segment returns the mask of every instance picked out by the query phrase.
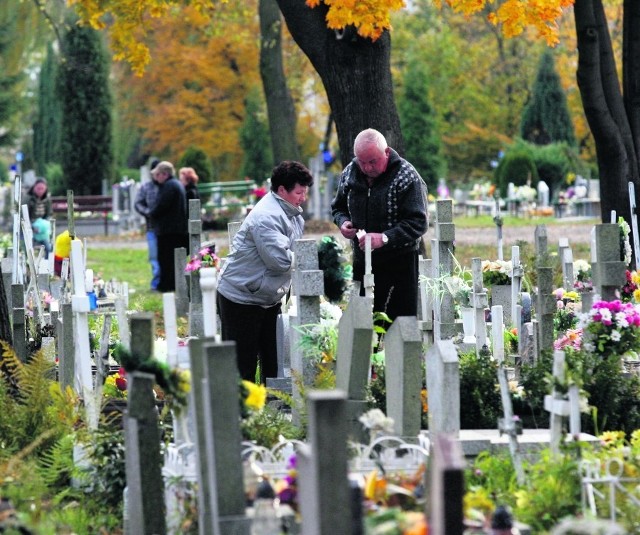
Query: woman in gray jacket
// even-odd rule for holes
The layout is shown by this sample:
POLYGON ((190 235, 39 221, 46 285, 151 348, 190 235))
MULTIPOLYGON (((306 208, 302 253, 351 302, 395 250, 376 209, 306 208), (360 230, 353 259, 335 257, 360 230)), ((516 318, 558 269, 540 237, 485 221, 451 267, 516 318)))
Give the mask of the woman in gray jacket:
POLYGON ((239 371, 243 379, 255 381, 257 364, 259 358, 261 374, 260 381, 264 383, 267 377, 277 377, 276 321, 281 309, 281 300, 290 288, 293 256, 292 249, 295 240, 302 237, 304 225, 301 206, 313 181, 310 171, 302 164, 292 161, 284 161, 274 168, 271 177, 271 191, 261 199, 251 211, 242 224, 232 243, 233 253, 229 255, 222 272, 218 287, 218 307, 220 315, 222 340, 235 340, 239 371))

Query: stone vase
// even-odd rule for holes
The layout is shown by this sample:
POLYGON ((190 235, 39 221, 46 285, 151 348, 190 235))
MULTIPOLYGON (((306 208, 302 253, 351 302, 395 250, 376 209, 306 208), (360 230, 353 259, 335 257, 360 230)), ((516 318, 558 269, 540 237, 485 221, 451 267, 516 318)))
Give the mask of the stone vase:
POLYGON ((463 331, 464 335, 463 342, 465 344, 476 344, 475 329, 475 309, 471 307, 461 307, 460 309, 462 320, 463 331))

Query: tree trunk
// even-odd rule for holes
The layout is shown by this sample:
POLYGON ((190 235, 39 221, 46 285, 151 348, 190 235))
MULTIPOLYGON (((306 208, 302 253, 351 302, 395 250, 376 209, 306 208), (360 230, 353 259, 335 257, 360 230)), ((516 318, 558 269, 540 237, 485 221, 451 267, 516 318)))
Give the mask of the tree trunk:
POLYGON ((384 134, 389 144, 402 154, 404 150, 398 114, 394 99, 390 65, 391 40, 389 32, 385 32, 376 42, 357 36, 354 27, 348 27, 343 33, 327 29, 325 18, 328 8, 324 3, 311 10, 302 0, 277 0, 291 34, 298 45, 310 60, 323 82, 336 126, 342 164, 346 165, 353 156, 353 141, 360 131, 369 127, 375 128, 384 134))
MULTIPOLYGON (((628 182, 633 182, 636 187, 636 199, 640 194, 640 185, 638 180, 637 139, 637 132, 632 133, 630 119, 638 115, 638 102, 628 102, 629 94, 623 101, 605 15, 601 0, 576 0, 574 8, 579 54, 577 77, 586 117, 595 141, 600 178, 600 191, 603 222, 610 222, 610 210, 616 210, 617 215, 624 217, 626 221, 631 222, 628 189, 628 182)), ((624 9, 625 28, 629 30, 628 17, 633 11, 624 9)), ((640 58, 635 58, 636 71, 632 76, 638 77, 637 64, 640 58)), ((630 61, 629 55, 624 55, 625 66, 630 61)), ((637 26, 633 31, 638 32, 637 26)))
POLYGON ((282 26, 280 11, 275 0, 259 0, 259 10, 261 37, 260 60, 260 71, 266 100, 274 164, 277 164, 284 160, 300 160, 300 153, 296 138, 296 113, 293 101, 287 85, 282 62, 281 30, 282 26))

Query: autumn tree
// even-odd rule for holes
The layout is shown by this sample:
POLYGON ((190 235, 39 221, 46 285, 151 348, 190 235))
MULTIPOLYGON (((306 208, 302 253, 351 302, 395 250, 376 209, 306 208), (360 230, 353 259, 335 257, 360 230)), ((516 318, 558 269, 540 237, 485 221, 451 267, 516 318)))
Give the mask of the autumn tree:
POLYGON ((66 33, 63 40, 64 60, 58 71, 57 91, 62 103, 61 162, 68 189, 72 189, 76 195, 101 194, 103 180, 112 181, 112 140, 111 99, 108 62, 100 33, 89 27, 72 25, 66 33))
POLYGON ((521 138, 539 145, 545 145, 551 143, 564 141, 571 145, 575 145, 575 139, 574 130, 567 106, 565 93, 560 84, 560 80, 555 68, 553 52, 547 48, 541 57, 538 72, 534 83, 532 98, 523 111, 521 126, 521 138))

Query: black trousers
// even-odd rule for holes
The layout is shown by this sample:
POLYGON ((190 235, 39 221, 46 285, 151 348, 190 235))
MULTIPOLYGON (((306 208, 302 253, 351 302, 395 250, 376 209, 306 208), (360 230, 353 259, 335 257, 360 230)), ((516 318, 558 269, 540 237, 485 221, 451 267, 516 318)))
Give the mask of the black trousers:
MULTIPOLYGON (((418 290, 418 251, 408 251, 394 257, 378 260, 372 254, 372 271, 374 275, 374 312, 384 312, 393 320, 399 316, 417 316, 418 290)), ((353 280, 362 282, 365 268, 363 256, 358 255, 354 257, 353 270, 353 280)), ((364 295, 364 286, 361 286, 361 295, 364 295)))
POLYGON ((265 383, 267 377, 277 377, 277 351, 276 330, 277 318, 281 311, 281 304, 266 308, 256 305, 239 304, 229 300, 219 293, 217 299, 218 309, 221 320, 221 338, 226 341, 235 341, 238 366, 241 377, 252 382, 256 381, 256 371, 258 360, 260 360, 261 375, 260 382, 265 383))
POLYGON ((162 292, 171 292, 175 291, 175 270, 174 249, 182 247, 186 249, 188 255, 189 247, 189 238, 188 234, 165 234, 157 236, 158 256, 158 261, 160 268, 160 280, 158 284, 157 289, 162 292))

